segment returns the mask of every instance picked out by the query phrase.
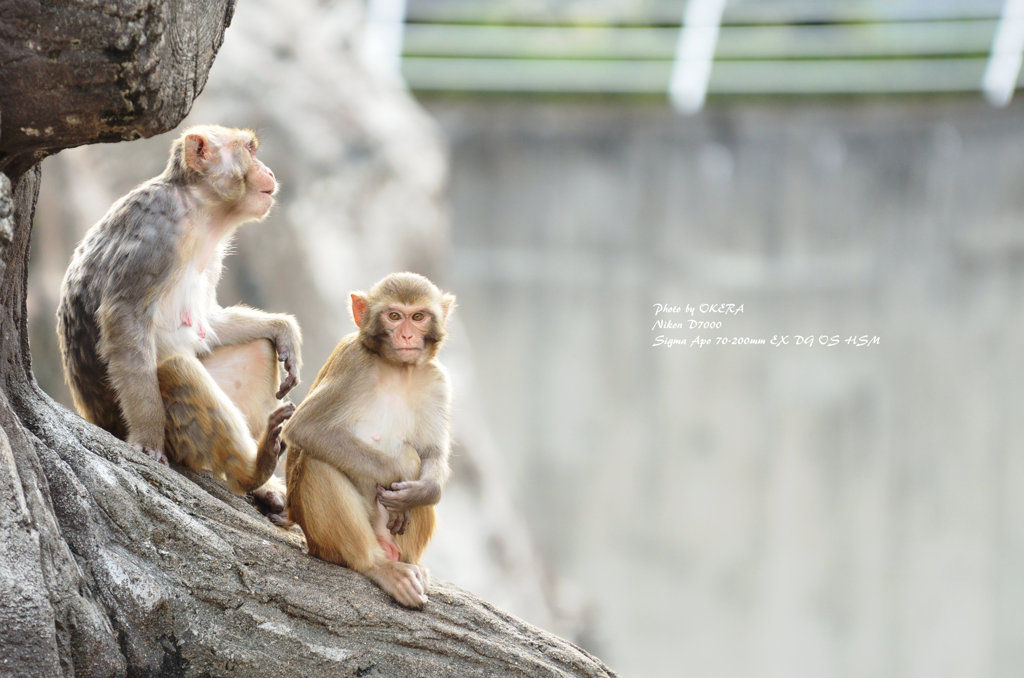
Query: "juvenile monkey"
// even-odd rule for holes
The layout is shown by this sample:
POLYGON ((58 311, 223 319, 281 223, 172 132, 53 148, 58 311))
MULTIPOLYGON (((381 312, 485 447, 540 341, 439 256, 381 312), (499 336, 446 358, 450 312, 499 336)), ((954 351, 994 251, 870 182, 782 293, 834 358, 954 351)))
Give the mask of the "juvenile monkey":
POLYGON ((358 330, 342 339, 322 368, 310 392, 284 427, 283 436, 289 447, 287 467, 288 517, 303 527, 310 554, 363 573, 403 605, 417 609, 426 603, 427 572, 417 563, 435 527, 435 507, 448 476, 450 389, 447 374, 435 357, 444 339, 446 320, 455 300, 424 277, 409 272, 388 275, 368 292, 351 294, 351 310, 358 330))
POLYGON ((256 157, 258 140, 252 131, 202 125, 187 130, 172 144, 167 169, 118 200, 78 245, 63 281, 57 313, 57 331, 65 375, 78 413, 166 465, 166 456, 195 470, 213 470, 237 493, 250 491, 272 511, 284 510, 283 489, 268 483, 281 451, 280 428, 295 407, 277 402, 298 383, 301 336, 293 317, 240 306, 221 307, 215 298, 223 260, 238 225, 263 218, 273 206, 278 185, 273 172, 256 157), (278 360, 284 363, 286 378, 279 384, 278 360))

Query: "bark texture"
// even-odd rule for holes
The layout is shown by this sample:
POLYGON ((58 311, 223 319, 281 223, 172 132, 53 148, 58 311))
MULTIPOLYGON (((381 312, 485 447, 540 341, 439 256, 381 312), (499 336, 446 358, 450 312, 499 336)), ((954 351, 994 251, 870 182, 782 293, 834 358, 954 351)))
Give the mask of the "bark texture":
POLYGON ((576 646, 518 620, 448 584, 433 582, 426 611, 412 613, 398 606, 362 576, 306 556, 299 531, 279 531, 215 480, 162 467, 55 403, 37 385, 32 375, 26 324, 26 267, 42 157, 72 145, 153 135, 177 125, 201 89, 233 12, 234 2, 94 2, 87 0, 43 3, 2 0, 0 10, 0 238, 0 629, 0 675, 25 676, 363 676, 515 676, 610 675, 608 668, 576 646))
POLYGON ((234 10, 235 0, 208 0, 200 2, 149 0, 3 0, 0 4, 0 134, 0 170, 15 177, 48 154, 80 144, 148 137, 175 126, 187 113, 200 92, 234 10))

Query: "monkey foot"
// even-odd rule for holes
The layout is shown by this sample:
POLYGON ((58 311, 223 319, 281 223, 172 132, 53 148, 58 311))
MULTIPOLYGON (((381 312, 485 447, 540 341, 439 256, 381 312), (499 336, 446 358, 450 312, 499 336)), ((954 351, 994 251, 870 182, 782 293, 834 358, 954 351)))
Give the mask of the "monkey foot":
POLYGON ((399 562, 390 562, 378 566, 364 573, 393 597, 399 603, 410 608, 421 609, 428 600, 425 587, 421 579, 419 568, 411 564, 399 562))
POLYGON ((400 553, 396 544, 385 538, 378 536, 377 539, 380 545, 383 549, 389 560, 396 563, 400 558, 400 553))
POLYGON ((425 590, 429 584, 430 580, 429 572, 427 568, 421 565, 414 565, 417 569, 417 576, 421 583, 425 590))
POLYGON ((165 454, 159 450, 145 446, 140 445, 141 451, 155 461, 160 464, 167 466, 169 466, 169 461, 165 454))
POLYGON ((251 493, 260 511, 266 515, 277 514, 284 514, 286 505, 285 493, 278 489, 265 485, 252 491, 251 493))
POLYGON ((265 514, 268 520, 273 524, 278 527, 285 529, 291 528, 295 523, 288 518, 287 511, 277 513, 269 513, 265 514))

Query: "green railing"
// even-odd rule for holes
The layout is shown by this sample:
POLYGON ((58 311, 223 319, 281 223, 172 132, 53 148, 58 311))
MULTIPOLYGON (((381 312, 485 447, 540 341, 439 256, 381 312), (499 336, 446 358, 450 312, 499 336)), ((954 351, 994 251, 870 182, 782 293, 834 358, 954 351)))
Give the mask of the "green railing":
MULTIPOLYGON (((401 7, 399 37, 401 73, 413 91, 626 94, 666 95, 684 57, 681 37, 688 29, 710 52, 710 70, 700 85, 708 95, 768 95, 977 92, 985 90, 995 102, 993 78, 1001 78, 1010 92, 1022 83, 1019 65, 1024 26, 1024 0, 950 0, 886 2, 772 0, 764 2, 728 0, 711 25, 686 26, 687 2, 514 2, 442 0, 380 0, 401 7), (1006 63, 993 75, 994 50, 1000 30, 1004 32, 1000 55, 1006 63)), ((722 0, 690 0, 714 4, 722 0)))

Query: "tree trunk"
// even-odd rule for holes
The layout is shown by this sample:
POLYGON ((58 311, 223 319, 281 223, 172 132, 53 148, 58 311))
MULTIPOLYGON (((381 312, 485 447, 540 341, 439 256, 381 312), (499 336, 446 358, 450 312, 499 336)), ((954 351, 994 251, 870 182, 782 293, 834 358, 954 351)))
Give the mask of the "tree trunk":
POLYGON ((202 88, 234 8, 233 0, 212 0, 202 3, 112 0, 99 7, 88 0, 60 0, 44 4, 0 0, 0 229, 0 629, 0 676, 167 676, 416 675, 505 676, 611 675, 610 670, 578 647, 520 621, 446 583, 433 582, 425 611, 403 609, 362 576, 307 556, 300 532, 280 531, 214 479, 164 468, 55 403, 34 383, 26 327, 27 264, 32 221, 39 184, 38 160, 63 148, 86 143, 149 136, 176 126, 202 88))

